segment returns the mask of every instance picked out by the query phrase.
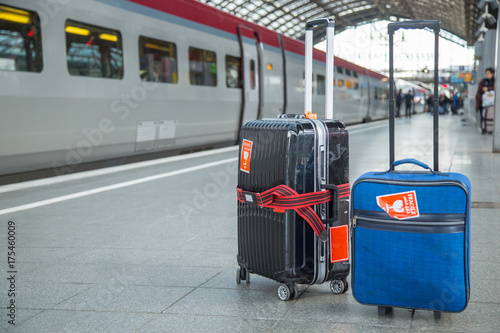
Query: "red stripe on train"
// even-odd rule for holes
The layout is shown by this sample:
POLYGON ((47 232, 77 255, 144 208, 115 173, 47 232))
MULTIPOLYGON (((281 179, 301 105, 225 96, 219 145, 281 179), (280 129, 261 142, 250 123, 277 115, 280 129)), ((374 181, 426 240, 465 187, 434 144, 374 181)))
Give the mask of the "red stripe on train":
MULTIPOLYGON (((200 2, 192 0, 171 0, 167 1, 149 0, 126 0, 128 1, 179 17, 211 27, 237 35, 237 28, 239 24, 259 32, 262 43, 275 47, 280 48, 278 33, 267 28, 245 20, 200 2)), ((335 57, 335 65, 342 67, 379 80, 388 79, 383 75, 340 58, 335 57)), ((284 36, 283 35, 284 50, 303 56, 305 47, 303 42, 284 36)), ((322 62, 326 62, 326 57, 324 52, 314 48, 313 58, 322 62)), ((246 37, 253 38, 248 29, 242 29, 243 33, 246 37)))

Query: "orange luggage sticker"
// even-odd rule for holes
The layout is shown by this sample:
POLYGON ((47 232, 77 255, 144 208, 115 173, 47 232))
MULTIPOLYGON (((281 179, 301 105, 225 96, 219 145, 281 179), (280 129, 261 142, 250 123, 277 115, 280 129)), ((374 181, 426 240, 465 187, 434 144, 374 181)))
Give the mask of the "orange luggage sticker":
POLYGON ((416 193, 415 191, 407 191, 409 192, 404 192, 378 196, 376 198, 378 206, 381 208, 392 217, 401 220, 411 218, 419 217, 419 212, 417 200, 416 193))
POLYGON ((240 170, 246 172, 246 173, 250 173, 250 163, 252 148, 253 142, 245 139, 243 139, 240 160, 240 170))
POLYGON ((349 231, 347 225, 340 225, 342 226, 330 227, 330 257, 331 255, 330 261, 331 263, 347 261, 349 260, 349 231))

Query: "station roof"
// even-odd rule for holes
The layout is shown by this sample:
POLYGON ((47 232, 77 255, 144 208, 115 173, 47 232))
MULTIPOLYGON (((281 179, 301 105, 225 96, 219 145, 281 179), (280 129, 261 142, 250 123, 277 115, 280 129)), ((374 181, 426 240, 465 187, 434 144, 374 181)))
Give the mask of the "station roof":
MULTIPOLYGON (((334 17, 336 22, 335 27, 337 33, 343 31, 348 28, 380 20, 403 19, 413 19, 440 20, 442 29, 464 40, 468 46, 473 46, 476 39, 475 34, 478 29, 477 20, 480 12, 477 6, 477 0, 279 0, 275 1, 265 0, 199 0, 210 5, 288 36, 302 40, 306 22, 317 17, 334 17)), ((323 36, 325 32, 317 31, 317 36, 323 36)))

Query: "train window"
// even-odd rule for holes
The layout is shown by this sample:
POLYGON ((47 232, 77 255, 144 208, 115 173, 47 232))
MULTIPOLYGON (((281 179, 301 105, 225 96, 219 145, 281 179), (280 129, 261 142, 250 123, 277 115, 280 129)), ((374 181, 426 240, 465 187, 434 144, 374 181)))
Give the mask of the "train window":
POLYGON ((353 73, 353 77, 358 78, 358 73, 355 71, 351 72, 353 73))
POLYGON ((338 87, 343 87, 344 85, 344 80, 340 79, 338 81, 338 87))
POLYGON ((70 20, 67 20, 65 25, 67 57, 67 63, 69 74, 75 76, 97 77, 119 79, 123 79, 123 53, 121 35, 119 31, 87 24, 70 20))
POLYGON ((229 88, 242 88, 241 81, 241 58, 228 55, 226 55, 226 86, 229 88))
POLYGON ((346 80, 346 88, 351 89, 352 87, 353 86, 351 81, 350 80, 346 80))
MULTIPOLYGON (((314 81, 314 73, 312 73, 312 94, 316 93, 315 92, 315 88, 316 84, 314 81)), ((302 88, 304 92, 305 90, 305 72, 303 72, 302 88)))
POLYGON ((347 76, 351 76, 351 71, 349 69, 345 69, 345 73, 347 76))
POLYGON ((254 60, 250 60, 250 85, 251 89, 255 89, 255 62, 254 60))
POLYGON ((190 84, 194 85, 211 86, 217 86, 217 77, 216 56, 216 52, 195 48, 190 46, 189 51, 190 84))
POLYGON ((140 76, 143 81, 152 81, 168 83, 177 83, 178 81, 176 44, 151 38, 140 36, 139 39, 140 76))
POLYGON ((319 75, 317 75, 317 87, 318 95, 325 95, 325 76, 319 75))
POLYGON ((5 71, 18 71, 41 72, 43 64, 42 61, 42 51, 40 21, 39 17, 37 13, 11 7, 0 5, 0 70, 5 71))
POLYGON ((337 71, 339 74, 343 74, 344 72, 342 67, 338 66, 336 66, 337 71))

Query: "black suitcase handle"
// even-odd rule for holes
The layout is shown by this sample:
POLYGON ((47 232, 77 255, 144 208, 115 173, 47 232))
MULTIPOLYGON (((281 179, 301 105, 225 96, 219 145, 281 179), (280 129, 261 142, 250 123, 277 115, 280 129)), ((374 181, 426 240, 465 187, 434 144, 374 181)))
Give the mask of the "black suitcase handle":
POLYGON ((394 128, 395 118, 395 105, 394 82, 394 69, 393 42, 394 32, 399 29, 416 29, 431 28, 434 32, 435 36, 434 83, 433 116, 433 135, 434 167, 434 171, 438 172, 439 168, 438 153, 439 142, 438 141, 438 116, 439 112, 438 87, 438 57, 439 35, 441 22, 437 20, 413 20, 411 21, 407 21, 391 23, 388 24, 389 42, 389 79, 390 83, 389 96, 389 132, 390 160, 390 166, 391 168, 395 160, 395 132, 394 128))
POLYGON ((320 18, 306 22, 306 30, 311 29, 312 29, 316 26, 317 26, 325 24, 329 26, 334 27, 335 23, 334 19, 330 18, 320 18))
POLYGON ((305 115, 303 114, 281 114, 276 118, 283 119, 306 119, 305 115))
POLYGON ((440 21, 436 20, 410 20, 412 21, 408 21, 389 23, 388 26, 388 30, 389 34, 390 34, 400 29, 421 29, 428 28, 438 32, 440 31, 440 21))

